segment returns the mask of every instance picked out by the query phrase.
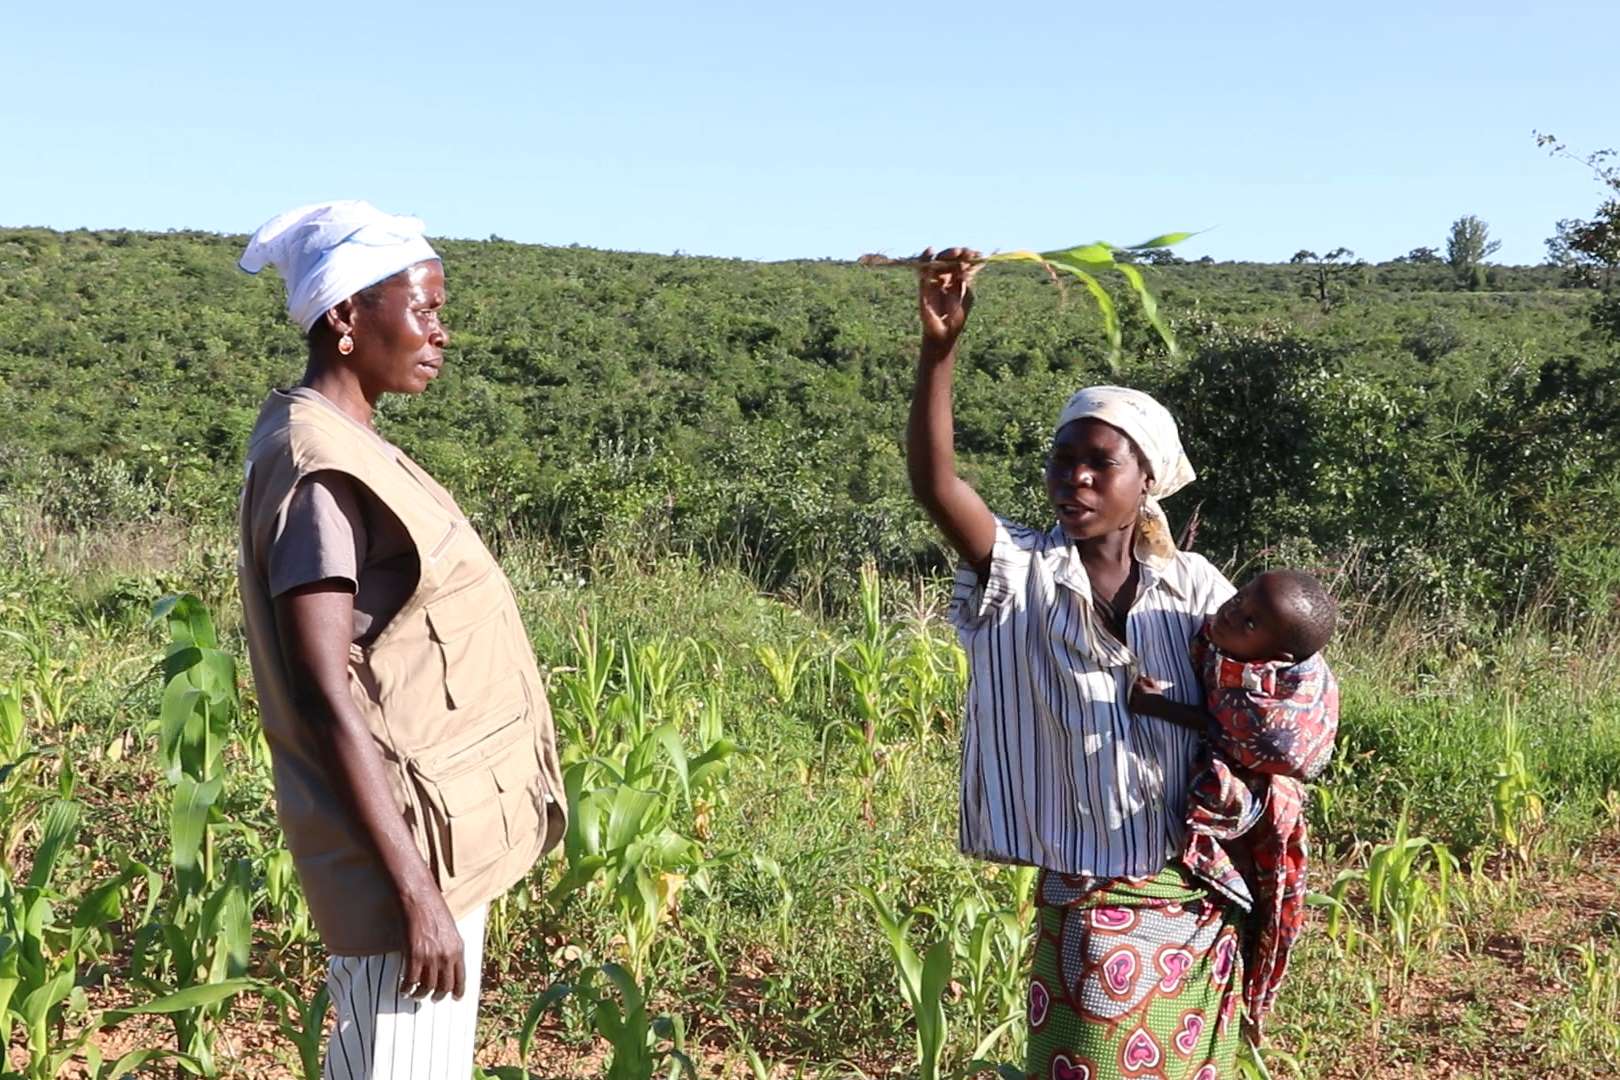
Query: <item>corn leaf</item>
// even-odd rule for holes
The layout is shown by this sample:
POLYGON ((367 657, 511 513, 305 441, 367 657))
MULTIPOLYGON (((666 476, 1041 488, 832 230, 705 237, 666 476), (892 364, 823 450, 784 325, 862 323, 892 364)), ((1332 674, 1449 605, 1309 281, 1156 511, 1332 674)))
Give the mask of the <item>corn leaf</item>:
POLYGON ((1103 319, 1105 335, 1109 344, 1108 362, 1111 369, 1117 371, 1122 357, 1122 334, 1117 311, 1112 298, 1095 277, 1077 266, 1059 261, 1053 261, 1053 265, 1075 276, 1085 287, 1097 304, 1103 319))
POLYGON ((67 800, 58 800, 52 804, 45 821, 40 842, 27 884, 33 888, 44 888, 64 847, 73 843, 78 833, 82 808, 80 803, 67 800))
POLYGON ((1141 271, 1135 266, 1128 263, 1118 263, 1115 267, 1129 282, 1136 293, 1144 313, 1150 324, 1159 335, 1172 356, 1178 355, 1179 350, 1175 338, 1159 311, 1156 301, 1147 287, 1141 271))
POLYGON ((1175 232, 1160 235, 1142 243, 1127 246, 1129 250, 1145 250, 1169 247, 1179 243, 1197 234, 1193 232, 1175 232))

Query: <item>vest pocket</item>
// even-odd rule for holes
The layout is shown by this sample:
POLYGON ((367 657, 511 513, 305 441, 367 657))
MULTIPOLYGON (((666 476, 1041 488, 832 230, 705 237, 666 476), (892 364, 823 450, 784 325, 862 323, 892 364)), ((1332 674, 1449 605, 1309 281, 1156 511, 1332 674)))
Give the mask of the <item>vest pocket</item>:
MULTIPOLYGON (((431 636, 438 645, 444 667, 443 676, 448 705, 454 710, 489 700, 489 691, 509 678, 515 671, 508 640, 511 633, 504 617, 507 597, 504 589, 492 588, 487 579, 479 584, 427 604, 426 611, 431 636)), ((500 583, 498 574, 491 574, 497 587, 500 583)))
POLYGON ((520 703, 494 728, 473 733, 466 742, 428 756, 409 759, 407 766, 425 809, 423 823, 428 857, 442 888, 451 880, 473 874, 506 854, 523 836, 522 806, 539 773, 531 754, 524 752, 533 740, 527 702, 520 703))

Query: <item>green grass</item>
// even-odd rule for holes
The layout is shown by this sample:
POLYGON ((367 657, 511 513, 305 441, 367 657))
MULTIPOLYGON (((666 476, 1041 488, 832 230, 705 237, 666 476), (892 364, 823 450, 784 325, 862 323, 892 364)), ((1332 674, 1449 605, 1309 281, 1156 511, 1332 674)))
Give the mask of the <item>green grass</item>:
MULTIPOLYGON (((962 896, 979 895, 992 907, 1010 903, 1010 871, 965 861, 955 853, 955 730, 938 730, 920 747, 896 733, 883 737, 870 787, 860 774, 861 747, 822 733, 854 707, 831 662, 859 624, 759 592, 748 574, 679 556, 603 549, 581 565, 540 544, 509 537, 502 550, 539 657, 559 673, 575 664, 571 635, 585 612, 606 638, 700 642, 683 695, 724 694, 726 728, 742 748, 702 829, 707 881, 688 880, 654 944, 646 980, 653 1011, 683 1018, 688 1046, 705 1071, 742 1068, 746 1051, 840 1075, 852 1061, 868 1073, 914 1069, 914 1042, 886 943, 856 889, 871 885, 899 908, 947 912, 962 896), (780 702, 755 650, 804 642, 807 668, 794 701, 780 702)), ((1620 676, 1586 650, 1527 632, 1483 654, 1402 644, 1429 639, 1411 626, 1365 624, 1334 655, 1345 688, 1340 754, 1314 800, 1317 889, 1393 833, 1403 806, 1410 806, 1412 830, 1449 845, 1466 867, 1435 949, 1418 953, 1403 981, 1393 946, 1358 913, 1349 921, 1362 932, 1331 944, 1313 917, 1272 1029, 1278 1044, 1297 1053, 1308 1076, 1361 1076, 1466 1065, 1478 1075, 1533 1076, 1554 1050, 1570 1075, 1598 1075, 1614 1025, 1592 1006, 1607 992, 1569 950, 1588 941, 1600 975, 1620 948, 1616 861, 1597 858, 1620 828, 1620 676), (1546 798, 1546 821, 1533 831, 1530 868, 1517 870, 1498 859, 1489 801, 1502 717, 1511 701, 1525 730, 1528 767, 1546 798)), ((71 697, 63 721, 49 726, 28 706, 32 738, 63 747, 94 828, 65 856, 55 878, 67 897, 83 894, 129 854, 166 873, 167 825, 152 728, 157 713, 160 636, 143 617, 160 590, 183 586, 209 599, 230 652, 242 655, 226 536, 194 534, 176 555, 162 527, 120 537, 118 566, 90 559, 114 538, 0 526, 0 623, 49 649, 45 668, 9 649, 0 662, 0 684, 55 669, 71 697)), ((492 957, 482 1062, 511 1064, 515 1034, 537 990, 627 957, 606 893, 597 888, 551 904, 544 897, 563 869, 552 860, 503 903, 504 934, 492 957)), ((262 862, 278 845, 266 775, 245 741, 231 746, 220 857, 256 859, 254 976, 302 994, 317 983, 319 948, 270 917, 262 862)), ((571 1075, 591 1075, 606 1051, 577 1005, 566 1002, 541 1021, 537 1059, 575 1061, 571 1075)), ((134 899, 109 928, 113 953, 80 972, 92 1005, 128 995, 129 946, 139 930, 134 899)), ((887 623, 904 637, 943 596, 942 585, 892 582, 884 592, 887 623)), ((969 1047, 962 1002, 948 1000, 948 1061, 962 1062, 969 1047)), ((233 1024, 263 1027, 266 1006, 250 994, 236 1002, 233 1024)), ((912 927, 919 952, 948 929, 926 913, 912 927)), ((25 874, 34 833, 23 830, 7 873, 25 874)), ((553 694, 565 750, 575 720, 553 694)), ((688 835, 700 830, 683 807, 673 822, 688 835)), ((34 779, 48 788, 59 767, 50 759, 34 779)), ((1003 1059, 1016 1055, 1016 1035, 995 1049, 1003 1059)), ((137 1029, 161 1045, 165 1028, 137 1029)), ((86 1018, 70 1011, 64 1031, 86 1018)))

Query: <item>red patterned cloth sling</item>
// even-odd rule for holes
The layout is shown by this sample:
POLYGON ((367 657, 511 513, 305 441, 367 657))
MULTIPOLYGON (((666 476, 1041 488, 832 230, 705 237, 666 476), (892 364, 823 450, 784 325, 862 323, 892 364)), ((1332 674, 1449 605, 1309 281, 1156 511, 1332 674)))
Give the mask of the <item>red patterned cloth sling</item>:
POLYGON ((1253 928, 1247 939, 1244 996, 1246 1011, 1257 1031, 1273 1003, 1286 970, 1289 952, 1304 920, 1308 839, 1304 814, 1305 782, 1320 774, 1330 760, 1338 724, 1339 692, 1336 680, 1319 653, 1294 664, 1276 661, 1245 663, 1224 656, 1210 643, 1207 623, 1192 642, 1192 658, 1202 680, 1210 715, 1209 750, 1194 780, 1189 800, 1188 833, 1182 860, 1202 881, 1251 911, 1253 928))

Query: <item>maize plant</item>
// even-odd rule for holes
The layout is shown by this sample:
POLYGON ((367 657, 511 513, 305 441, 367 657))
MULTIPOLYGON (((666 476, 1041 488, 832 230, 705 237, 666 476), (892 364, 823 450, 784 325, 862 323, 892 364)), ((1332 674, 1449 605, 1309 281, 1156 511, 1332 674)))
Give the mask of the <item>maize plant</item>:
POLYGON ((920 957, 908 938, 915 913, 900 916, 870 887, 860 886, 857 891, 870 907, 889 944, 897 980, 914 1018, 919 1080, 939 1080, 948 1036, 948 1027, 943 997, 950 985, 953 962, 953 947, 948 937, 936 940, 927 949, 925 959, 920 957))
POLYGON ((1501 730, 1501 756, 1496 764, 1493 778, 1491 816, 1502 850, 1507 859, 1520 867, 1528 867, 1532 832, 1541 823, 1543 816, 1543 798, 1527 764, 1516 710, 1510 702, 1504 714, 1501 730))
POLYGON ((785 709, 790 709, 797 700, 799 684, 806 666, 805 660, 809 645, 808 641, 801 639, 781 651, 771 644, 760 645, 756 649, 756 656, 770 680, 777 704, 785 709))
MULTIPOLYGON (((1116 304, 1097 276, 1106 271, 1119 272, 1136 296, 1145 317, 1173 356, 1179 350, 1173 334, 1164 319, 1139 267, 1129 260, 1136 253, 1171 247, 1195 234, 1188 231, 1161 235, 1141 243, 1122 247, 1101 241, 1042 252, 1024 250, 996 253, 972 261, 970 274, 987 265, 1012 262, 1033 263, 1040 266, 1061 288, 1066 274, 1079 282, 1095 302, 1102 318, 1109 349, 1106 359, 1113 370, 1120 370, 1123 354, 1122 331, 1116 304)), ((920 257, 897 259, 869 253, 858 260, 861 265, 880 267, 890 266, 911 268, 921 271, 936 267, 943 270, 957 270, 959 263, 924 259, 920 257)))
MULTIPOLYGON (((1423 837, 1411 837, 1408 832, 1408 811, 1403 807, 1392 842, 1374 847, 1365 869, 1342 871, 1329 894, 1342 907, 1348 885, 1359 880, 1365 887, 1367 910, 1375 933, 1387 922, 1392 947, 1385 950, 1393 965, 1398 962, 1399 984, 1404 986, 1418 950, 1435 948, 1448 922, 1451 900, 1450 882, 1459 865, 1454 855, 1442 844, 1423 837), (1425 873, 1426 863, 1432 865, 1436 876, 1432 885, 1425 873)), ((1330 917, 1329 935, 1336 934, 1336 914, 1330 917)))
POLYGON ((702 870, 703 858, 699 844, 670 827, 671 799, 665 793, 637 788, 618 781, 587 789, 596 769, 590 762, 574 762, 563 773, 570 820, 564 838, 566 872, 551 892, 554 902, 604 881, 624 936, 631 970, 638 979, 642 976, 659 928, 673 910, 678 893, 688 876, 702 870))
POLYGON ((216 853, 216 831, 229 825, 219 806, 224 786, 224 753, 232 739, 238 707, 235 660, 220 648, 212 620, 201 601, 190 594, 165 598, 154 607, 153 621, 166 623, 170 638, 163 663, 164 685, 159 728, 159 755, 171 787, 170 856, 176 887, 160 924, 147 923, 137 935, 131 959, 132 980, 151 990, 172 989, 170 997, 211 987, 228 987, 191 1007, 168 1010, 180 1050, 196 1061, 204 1075, 215 1076, 214 1048, 225 1003, 239 990, 258 985, 242 978, 247 969, 252 936, 251 905, 254 878, 250 861, 239 858, 222 867, 216 853))
MULTIPOLYGON (((671 1080, 676 1076, 697 1077, 696 1067, 686 1051, 685 1019, 677 1015, 653 1015, 638 979, 619 965, 610 963, 586 973, 575 986, 552 988, 532 1006, 524 1027, 531 1037, 540 1012, 571 994, 585 1010, 593 1030, 609 1044, 610 1054, 604 1074, 605 1080, 650 1080, 660 1071, 671 1080), (599 988, 598 977, 605 977, 617 994, 599 988)), ((522 1070, 495 1069, 494 1074, 504 1080, 521 1080, 522 1070)), ((528 1052, 520 1043, 520 1050, 527 1061, 528 1052)))

